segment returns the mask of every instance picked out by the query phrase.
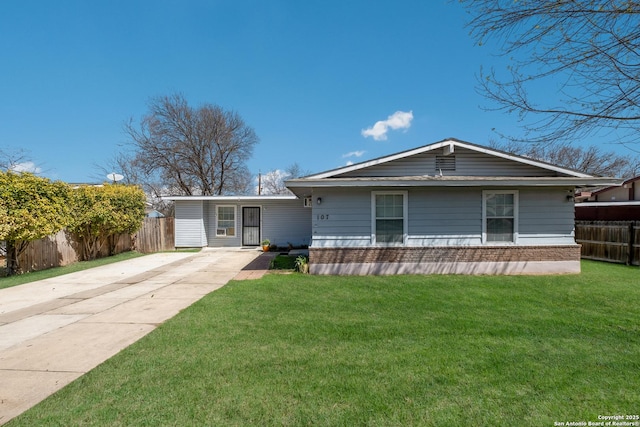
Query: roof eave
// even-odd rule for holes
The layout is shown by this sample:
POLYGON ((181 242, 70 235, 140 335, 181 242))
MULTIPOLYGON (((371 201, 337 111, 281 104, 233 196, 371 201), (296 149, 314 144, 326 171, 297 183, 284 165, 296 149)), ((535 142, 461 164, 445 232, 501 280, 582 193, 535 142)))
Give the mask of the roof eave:
POLYGON ((230 201, 250 201, 273 200, 294 200, 298 198, 296 195, 264 195, 242 196, 204 196, 200 195, 198 196, 163 196, 162 200, 174 201, 181 200, 205 200, 230 201))
POLYGON ((591 177, 591 175, 571 169, 565 168, 545 162, 522 156, 512 154, 499 150, 489 148, 461 141, 453 140, 457 145, 472 150, 486 154, 525 164, 560 173, 574 177, 587 178, 591 177))
POLYGON ((416 179, 312 179, 293 180, 287 182, 287 186, 293 191, 297 188, 366 187, 490 187, 545 186, 570 186, 579 187, 608 185, 613 186, 620 185, 621 181, 614 178, 586 177, 525 178, 515 179, 511 177, 498 177, 490 179, 479 179, 471 177, 466 179, 449 179, 443 178, 422 180, 416 179))

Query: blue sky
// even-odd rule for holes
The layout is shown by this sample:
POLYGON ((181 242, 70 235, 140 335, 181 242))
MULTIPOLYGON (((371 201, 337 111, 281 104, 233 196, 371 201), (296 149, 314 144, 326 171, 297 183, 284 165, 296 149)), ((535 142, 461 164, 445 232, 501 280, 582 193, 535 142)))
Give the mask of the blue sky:
POLYGON ((74 1, 3 0, 0 5, 0 148, 23 148, 47 177, 72 182, 98 182, 102 171, 95 165, 106 165, 126 140, 121 125, 130 118, 137 120, 147 111, 148 98, 181 92, 193 107, 208 102, 239 113, 261 138, 248 165, 253 174, 286 167, 295 162, 308 172, 318 172, 454 137, 483 145, 496 138, 494 128, 504 133, 517 132, 517 117, 480 109, 486 101, 474 91, 480 66, 505 68, 505 61, 494 56, 497 51, 490 45, 475 47, 465 26, 468 16, 458 3, 440 0, 367 1, 363 0, 175 1, 156 0, 74 1))

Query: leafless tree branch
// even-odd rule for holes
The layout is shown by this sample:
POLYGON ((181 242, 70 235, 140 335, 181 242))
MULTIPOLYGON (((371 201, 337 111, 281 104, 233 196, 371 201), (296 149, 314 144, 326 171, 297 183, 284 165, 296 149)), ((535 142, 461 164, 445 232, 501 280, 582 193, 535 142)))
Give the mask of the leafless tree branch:
POLYGON ((490 144, 494 148, 511 153, 528 157, 596 176, 601 176, 630 178, 636 176, 640 168, 640 156, 631 157, 617 154, 613 151, 605 152, 600 147, 593 145, 586 147, 577 147, 561 142, 533 144, 511 141, 501 143, 494 141, 490 144))
POLYGON ((640 126, 640 2, 636 0, 549 0, 527 1, 499 0, 459 0, 473 16, 469 24, 471 34, 480 45, 491 39, 500 43, 500 54, 510 60, 507 77, 494 68, 487 72, 481 71, 479 89, 492 103, 490 108, 518 114, 524 125, 525 137, 520 140, 534 143, 563 142, 574 140, 607 130, 611 131, 612 142, 637 143, 640 126), (540 87, 558 89, 559 105, 552 105, 548 99, 542 99, 536 94, 540 87))
POLYGON ((258 138, 252 128, 248 126, 236 112, 227 111, 216 105, 206 104, 198 108, 191 107, 182 95, 176 94, 152 99, 149 104, 149 113, 136 125, 132 119, 124 125, 125 132, 129 137, 134 154, 129 160, 130 166, 148 189, 171 191, 175 195, 218 195, 244 192, 250 183, 251 177, 246 167, 246 162, 250 157, 258 138))

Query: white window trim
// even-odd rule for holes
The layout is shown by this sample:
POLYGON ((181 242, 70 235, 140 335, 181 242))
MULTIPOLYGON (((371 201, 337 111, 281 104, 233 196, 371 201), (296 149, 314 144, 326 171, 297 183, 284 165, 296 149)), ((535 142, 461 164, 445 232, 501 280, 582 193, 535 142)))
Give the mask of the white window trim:
POLYGON ((482 195, 482 244, 501 245, 512 245, 518 243, 519 206, 519 190, 483 190, 482 195), (514 212, 513 217, 514 221, 513 240, 512 242, 487 242, 487 224, 486 205, 487 195, 493 194, 512 194, 514 197, 514 212))
POLYGON ((234 214, 234 236, 226 235, 217 235, 217 232, 215 238, 229 238, 233 239, 238 237, 238 226, 237 205, 216 205, 215 210, 216 208, 216 230, 220 229, 225 227, 220 227, 219 223, 220 219, 220 214, 219 209, 222 208, 229 208, 229 207, 233 208, 234 214))
POLYGON ((406 245, 408 234, 408 191, 371 191, 371 244, 379 246, 402 246, 406 245), (395 243, 376 243, 376 195, 403 195, 403 241, 401 244, 395 243))

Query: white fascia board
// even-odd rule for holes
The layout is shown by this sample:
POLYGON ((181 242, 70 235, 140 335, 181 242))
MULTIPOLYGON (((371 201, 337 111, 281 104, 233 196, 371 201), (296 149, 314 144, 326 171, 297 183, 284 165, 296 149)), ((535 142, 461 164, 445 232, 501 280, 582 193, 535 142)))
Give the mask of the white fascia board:
POLYGON ((255 195, 253 196, 163 196, 162 200, 174 201, 181 200, 212 200, 229 202, 234 201, 252 201, 275 200, 295 200, 299 198, 294 195, 271 195, 259 196, 255 195))
POLYGON ((625 206, 640 206, 640 201, 611 201, 607 202, 582 202, 574 204, 577 207, 602 207, 625 206))
POLYGON ((565 174, 571 176, 583 178, 589 178, 593 176, 591 175, 543 162, 521 156, 514 155, 507 153, 459 141, 454 141, 454 144, 467 149, 498 157, 517 162, 565 174))
POLYGON ((443 155, 448 156, 455 153, 455 146, 453 142, 451 142, 451 143, 443 147, 443 155))
POLYGON ((306 179, 300 182, 289 182, 289 187, 294 188, 298 186, 303 187, 323 188, 364 187, 492 187, 545 186, 589 186, 612 185, 620 185, 620 182, 610 178, 596 178, 592 177, 586 178, 573 177, 527 178, 499 177, 487 179, 476 179, 470 177, 462 179, 428 179, 424 180, 416 179, 333 179, 320 179, 314 180, 306 179))
POLYGON ((379 158, 336 169, 331 170, 318 174, 306 177, 303 179, 320 179, 342 174, 356 170, 362 169, 391 161, 434 150, 453 143, 453 140, 448 140, 426 146, 425 146, 379 158))

